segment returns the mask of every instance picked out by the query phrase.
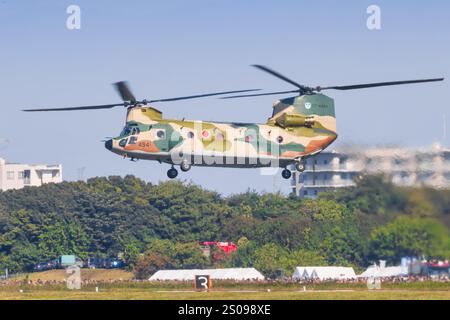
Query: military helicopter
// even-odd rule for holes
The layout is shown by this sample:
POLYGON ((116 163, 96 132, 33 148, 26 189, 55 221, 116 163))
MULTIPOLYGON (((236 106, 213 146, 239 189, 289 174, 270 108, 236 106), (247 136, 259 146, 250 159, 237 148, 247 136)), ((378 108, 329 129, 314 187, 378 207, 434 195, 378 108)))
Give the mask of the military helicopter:
POLYGON ((295 165, 296 170, 301 172, 305 170, 305 159, 321 152, 337 139, 335 107, 333 99, 320 93, 325 90, 347 90, 440 81, 444 78, 399 81, 323 87, 310 87, 302 85, 267 67, 260 65, 253 66, 294 86, 294 90, 263 93, 247 93, 261 89, 238 90, 153 100, 137 100, 126 82, 118 82, 114 84, 123 102, 114 104, 74 107, 29 109, 22 110, 28 112, 92 110, 97 109, 108 109, 120 106, 126 108, 127 112, 125 127, 117 137, 105 141, 105 148, 125 158, 135 161, 139 159, 152 160, 171 165, 166 175, 172 179, 177 177, 178 172, 175 166, 179 166, 182 172, 187 172, 193 166, 231 167, 235 168, 282 167, 282 177, 286 179, 291 178, 292 173, 289 167, 295 165), (164 119, 161 111, 149 105, 154 103, 175 101, 215 96, 225 99, 243 98, 270 95, 283 95, 295 92, 295 96, 278 100, 274 103, 271 117, 263 124, 234 122, 230 123, 189 120, 178 120, 164 119))

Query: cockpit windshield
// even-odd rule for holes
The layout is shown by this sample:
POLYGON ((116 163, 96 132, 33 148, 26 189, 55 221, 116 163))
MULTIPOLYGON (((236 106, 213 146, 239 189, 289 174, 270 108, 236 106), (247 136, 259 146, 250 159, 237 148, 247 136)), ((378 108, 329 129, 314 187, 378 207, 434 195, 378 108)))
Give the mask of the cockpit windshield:
POLYGON ((131 134, 131 127, 128 126, 124 127, 124 128, 120 134, 121 137, 123 137, 127 136, 131 134))
POLYGON ((123 137, 131 135, 136 135, 140 133, 140 129, 136 126, 132 126, 128 125, 126 126, 125 126, 120 135, 120 137, 123 137))

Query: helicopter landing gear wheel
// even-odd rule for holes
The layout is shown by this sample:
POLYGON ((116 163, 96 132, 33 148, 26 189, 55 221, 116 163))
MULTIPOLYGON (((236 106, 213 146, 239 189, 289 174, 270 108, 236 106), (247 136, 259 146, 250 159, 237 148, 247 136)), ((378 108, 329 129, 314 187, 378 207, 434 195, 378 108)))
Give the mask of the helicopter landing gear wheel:
POLYGON ((180 167, 181 171, 186 172, 190 170, 191 169, 191 165, 187 160, 183 160, 180 165, 180 167))
POLYGON ((306 167, 305 161, 301 160, 297 162, 296 161, 295 167, 298 172, 302 172, 305 171, 306 167))
POLYGON ((290 170, 286 169, 285 168, 282 172, 282 177, 285 179, 290 179, 292 175, 292 172, 290 170))
POLYGON ((177 177, 178 173, 178 171, 173 167, 167 171, 167 176, 171 179, 173 179, 177 177))

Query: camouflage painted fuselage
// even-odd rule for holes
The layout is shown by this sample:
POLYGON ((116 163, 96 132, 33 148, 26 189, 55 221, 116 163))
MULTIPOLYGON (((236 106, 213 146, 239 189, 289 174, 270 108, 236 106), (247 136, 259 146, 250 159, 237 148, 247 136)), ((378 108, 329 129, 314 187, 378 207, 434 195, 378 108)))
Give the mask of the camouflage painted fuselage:
POLYGON ((128 109, 126 125, 120 136, 108 141, 105 145, 111 151, 122 156, 137 159, 155 160, 171 164, 179 164, 183 161, 187 161, 193 165, 204 165, 228 167, 267 167, 271 166, 284 167, 299 160, 315 154, 323 150, 337 138, 334 102, 331 98, 321 94, 313 94, 284 99, 276 102, 273 107, 273 114, 266 124, 242 123, 229 123, 163 119, 161 112, 151 107, 140 106, 128 109))

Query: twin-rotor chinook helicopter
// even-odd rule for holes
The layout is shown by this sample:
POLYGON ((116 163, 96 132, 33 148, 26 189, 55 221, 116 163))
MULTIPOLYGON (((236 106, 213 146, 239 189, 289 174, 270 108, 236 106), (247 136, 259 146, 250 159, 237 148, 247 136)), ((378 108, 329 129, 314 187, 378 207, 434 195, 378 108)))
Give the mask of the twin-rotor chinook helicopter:
POLYGON ((114 84, 124 102, 114 104, 76 107, 30 109, 22 110, 27 112, 46 111, 64 111, 106 109, 121 106, 127 109, 126 124, 119 136, 105 142, 105 147, 112 152, 132 160, 142 159, 163 162, 172 165, 167 174, 170 179, 177 177, 178 173, 174 166, 178 164, 183 172, 189 171, 193 165, 204 166, 241 168, 274 167, 284 168, 282 175, 286 180, 292 176, 288 167, 294 164, 297 170, 301 172, 305 169, 304 159, 324 151, 337 137, 334 99, 319 93, 324 90, 350 90, 386 86, 441 81, 445 78, 400 81, 325 87, 306 87, 264 66, 255 65, 253 66, 272 75, 296 87, 296 90, 228 96, 220 97, 225 99, 296 93, 293 97, 281 99, 274 103, 272 115, 265 124, 247 123, 230 123, 164 119, 161 112, 148 104, 256 91, 261 89, 255 89, 219 92, 156 100, 137 100, 125 82, 119 82, 114 84))

